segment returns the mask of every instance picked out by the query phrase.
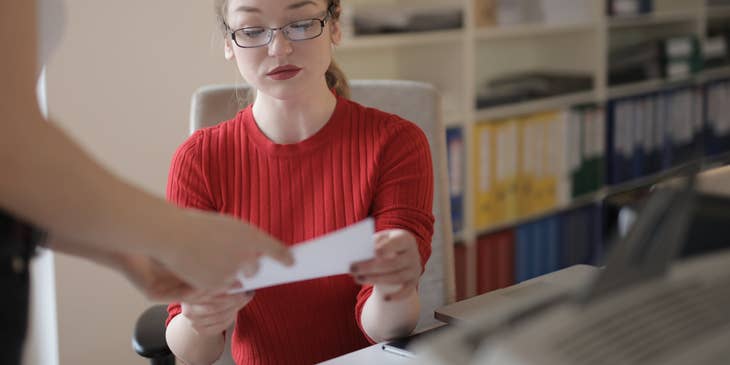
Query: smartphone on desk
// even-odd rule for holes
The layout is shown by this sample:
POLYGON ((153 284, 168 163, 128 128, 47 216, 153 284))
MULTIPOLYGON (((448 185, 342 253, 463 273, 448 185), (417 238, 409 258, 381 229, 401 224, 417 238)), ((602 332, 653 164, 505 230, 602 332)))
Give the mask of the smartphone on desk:
POLYGON ((426 338, 437 334, 452 326, 450 326, 445 324, 440 326, 429 329, 410 336, 390 341, 385 343, 381 346, 384 351, 409 358, 413 358, 417 355, 408 349, 410 344, 419 339, 426 338))

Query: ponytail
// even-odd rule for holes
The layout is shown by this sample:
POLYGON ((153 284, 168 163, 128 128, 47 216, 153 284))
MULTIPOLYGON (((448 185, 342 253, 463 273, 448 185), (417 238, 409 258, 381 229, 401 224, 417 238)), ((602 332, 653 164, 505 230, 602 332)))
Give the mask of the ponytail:
POLYGON ((344 73, 335 62, 333 59, 325 75, 328 87, 331 89, 334 89, 337 95, 346 98, 350 99, 350 88, 346 77, 344 73))

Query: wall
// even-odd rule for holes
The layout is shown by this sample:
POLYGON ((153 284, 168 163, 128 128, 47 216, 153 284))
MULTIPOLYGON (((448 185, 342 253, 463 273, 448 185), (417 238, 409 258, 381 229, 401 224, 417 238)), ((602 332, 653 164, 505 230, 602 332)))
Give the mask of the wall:
MULTIPOLYGON (((189 0, 123 1, 66 0, 66 27, 61 43, 50 61, 48 68, 48 99, 51 117, 103 164, 128 180, 155 194, 164 195, 168 165, 171 155, 187 134, 190 95, 199 86, 209 83, 231 83, 239 79, 233 66, 225 62, 214 22, 212 1, 189 0)), ((149 303, 116 273, 89 263, 62 255, 55 255, 60 347, 60 365, 107 364, 146 364, 131 351, 130 339, 135 319, 149 303)))

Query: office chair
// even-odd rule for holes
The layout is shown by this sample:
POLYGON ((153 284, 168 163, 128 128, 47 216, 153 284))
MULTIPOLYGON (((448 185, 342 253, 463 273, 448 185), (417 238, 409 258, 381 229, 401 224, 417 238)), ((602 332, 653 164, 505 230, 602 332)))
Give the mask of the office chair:
MULTIPOLYGON (((454 302, 455 292, 453 261, 453 242, 446 162, 445 129, 441 119, 440 98, 435 88, 427 84, 413 81, 379 80, 354 80, 350 82, 351 92, 351 99, 361 104, 395 114, 413 122, 423 130, 429 141, 434 167, 434 192, 433 213, 435 217, 434 232, 432 242, 432 253, 419 284, 419 294, 421 301, 421 312, 417 331, 435 325, 434 309, 454 302)), ((191 106, 190 132, 217 124, 230 119, 243 107, 250 88, 245 85, 217 85, 203 87, 194 93, 191 106)), ((156 365, 174 364, 174 359, 166 345, 164 333, 164 321, 167 315, 164 304, 149 309, 138 319, 133 339, 133 346, 138 354, 151 359, 151 364, 156 365)), ((230 351, 227 344, 226 352, 230 351)))

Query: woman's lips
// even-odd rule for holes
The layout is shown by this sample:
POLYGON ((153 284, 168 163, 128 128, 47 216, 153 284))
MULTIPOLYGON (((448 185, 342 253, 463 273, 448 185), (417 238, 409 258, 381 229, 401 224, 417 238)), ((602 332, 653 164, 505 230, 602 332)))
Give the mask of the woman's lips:
POLYGON ((268 77, 274 80, 280 81, 283 80, 287 80, 292 78, 299 74, 301 70, 301 68, 291 65, 287 65, 285 66, 281 66, 274 69, 267 74, 268 77))

